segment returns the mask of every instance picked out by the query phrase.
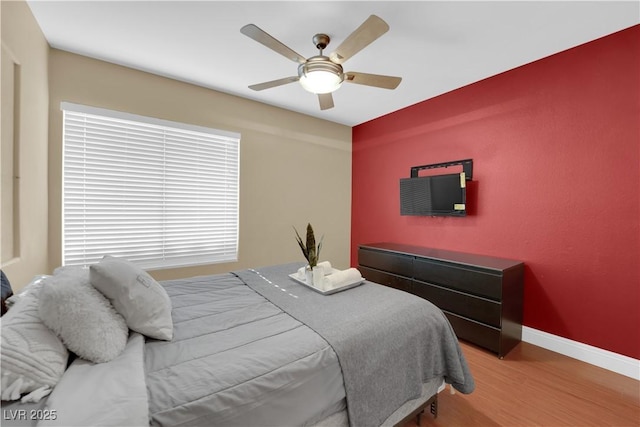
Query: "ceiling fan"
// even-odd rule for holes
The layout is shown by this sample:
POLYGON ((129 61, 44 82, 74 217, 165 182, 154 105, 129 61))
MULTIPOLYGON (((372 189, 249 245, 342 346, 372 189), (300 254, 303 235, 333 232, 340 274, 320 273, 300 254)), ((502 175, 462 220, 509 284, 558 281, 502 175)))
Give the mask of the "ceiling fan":
POLYGON ((306 59, 255 25, 250 23, 241 28, 241 33, 247 36, 293 61, 298 63, 298 75, 279 79, 249 86, 252 90, 259 91, 299 81, 303 88, 318 95, 321 110, 333 108, 334 104, 331 93, 339 88, 343 82, 347 82, 388 89, 395 89, 401 81, 401 77, 397 77, 356 72, 344 72, 341 64, 345 62, 389 30, 388 24, 376 15, 372 15, 345 39, 335 51, 328 56, 323 55, 323 51, 330 42, 330 37, 325 34, 316 34, 312 40, 320 54, 306 59))

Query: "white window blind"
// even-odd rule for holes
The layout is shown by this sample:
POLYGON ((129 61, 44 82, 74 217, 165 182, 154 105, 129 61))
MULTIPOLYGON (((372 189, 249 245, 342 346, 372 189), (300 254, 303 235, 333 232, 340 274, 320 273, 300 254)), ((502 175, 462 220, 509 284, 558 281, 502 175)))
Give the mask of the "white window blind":
POLYGON ((106 254, 123 257, 144 268, 151 269, 236 261, 238 244, 239 179, 239 134, 63 102, 61 106, 63 113, 63 265, 85 265, 97 262, 106 254))

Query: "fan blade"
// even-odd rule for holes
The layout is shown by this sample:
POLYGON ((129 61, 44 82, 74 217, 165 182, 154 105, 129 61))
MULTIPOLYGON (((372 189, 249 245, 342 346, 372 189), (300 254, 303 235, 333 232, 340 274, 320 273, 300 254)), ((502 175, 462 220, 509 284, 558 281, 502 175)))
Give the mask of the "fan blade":
POLYGON ((345 74, 344 82, 347 82, 364 85, 388 89, 395 89, 400 83, 402 79, 401 77, 388 76, 355 72, 349 72, 345 74))
POLYGON ((241 28, 241 33, 247 36, 269 48, 293 61, 301 64, 306 62, 306 59, 255 25, 253 24, 248 24, 241 28))
POLYGON ((293 77, 288 77, 271 81, 252 85, 248 87, 255 91, 259 91, 291 83, 299 81, 299 76, 291 76, 293 77))
POLYGON ((343 63, 367 46, 389 30, 388 24, 376 15, 371 15, 366 21, 346 38, 334 52, 329 55, 332 62, 339 64, 343 63))
POLYGON ((327 93, 323 94, 318 94, 318 97, 321 111, 322 110, 326 110, 334 107, 333 97, 332 97, 331 93, 327 93))

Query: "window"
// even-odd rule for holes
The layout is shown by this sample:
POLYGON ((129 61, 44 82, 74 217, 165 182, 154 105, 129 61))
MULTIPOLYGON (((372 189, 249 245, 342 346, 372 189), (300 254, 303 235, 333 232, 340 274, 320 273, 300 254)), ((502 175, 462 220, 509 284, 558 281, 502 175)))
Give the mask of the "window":
POLYGON ((239 193, 239 134, 63 102, 63 265, 85 265, 97 262, 106 254, 122 257, 148 269, 237 261, 239 193))

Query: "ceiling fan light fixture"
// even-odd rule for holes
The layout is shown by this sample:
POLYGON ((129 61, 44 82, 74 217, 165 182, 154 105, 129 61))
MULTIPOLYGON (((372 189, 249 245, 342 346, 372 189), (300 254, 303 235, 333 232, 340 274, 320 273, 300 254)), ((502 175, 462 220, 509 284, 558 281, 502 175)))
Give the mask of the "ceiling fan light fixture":
POLYGON ((342 66, 331 62, 327 56, 316 56, 311 58, 305 63, 300 65, 298 69, 299 81, 303 88, 308 91, 315 94, 324 94, 333 92, 339 88, 344 80, 344 76, 342 66))
POLYGON ((342 83, 342 79, 334 73, 326 71, 312 71, 302 75, 299 82, 305 90, 315 94, 324 94, 333 92, 339 88, 342 83))
POLYGON ((292 61, 298 63, 298 75, 265 82, 258 84, 250 85, 249 89, 257 91, 280 86, 298 81, 306 91, 317 94, 321 111, 335 107, 331 93, 340 88, 345 79, 350 83, 388 89, 395 89, 400 83, 402 79, 398 77, 363 73, 350 71, 348 75, 343 72, 342 64, 381 36, 389 30, 388 24, 376 15, 371 15, 355 30, 344 39, 338 48, 328 57, 322 54, 330 42, 330 38, 327 34, 321 33, 314 35, 312 39, 313 43, 319 51, 319 55, 306 59, 302 56, 255 25, 251 23, 240 28, 241 33, 292 61))

